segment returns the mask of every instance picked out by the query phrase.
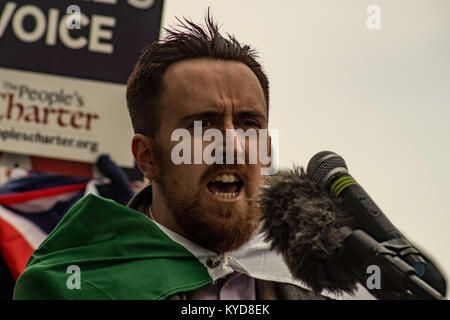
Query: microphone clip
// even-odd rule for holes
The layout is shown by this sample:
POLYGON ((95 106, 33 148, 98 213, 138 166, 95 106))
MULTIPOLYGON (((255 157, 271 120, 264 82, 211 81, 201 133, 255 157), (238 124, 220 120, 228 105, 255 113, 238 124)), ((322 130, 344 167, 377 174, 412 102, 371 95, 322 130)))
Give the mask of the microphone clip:
POLYGON ((444 300, 443 296, 418 276, 416 271, 411 265, 404 261, 401 257, 412 253, 411 247, 406 246, 396 239, 380 243, 373 238, 364 231, 359 229, 353 230, 347 227, 344 227, 339 229, 343 235, 346 249, 345 254, 352 258, 358 260, 357 265, 365 266, 367 264, 373 264, 379 266, 382 273, 385 277, 383 288, 377 289, 371 289, 366 285, 367 275, 361 270, 352 270, 359 282, 363 285, 378 299, 407 299, 444 300))

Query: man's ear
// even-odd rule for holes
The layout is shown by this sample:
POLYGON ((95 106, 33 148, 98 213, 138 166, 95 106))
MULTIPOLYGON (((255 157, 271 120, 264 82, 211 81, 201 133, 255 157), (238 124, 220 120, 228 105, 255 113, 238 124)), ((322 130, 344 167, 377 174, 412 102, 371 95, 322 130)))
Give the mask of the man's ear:
POLYGON ((267 140, 267 156, 271 158, 271 161, 267 164, 263 166, 269 168, 270 168, 273 163, 272 154, 272 138, 269 134, 267 140))
POLYGON ((156 167, 155 154, 156 148, 152 139, 148 137, 141 134, 136 134, 132 140, 132 152, 138 166, 143 175, 150 180, 154 179, 156 172, 156 167))

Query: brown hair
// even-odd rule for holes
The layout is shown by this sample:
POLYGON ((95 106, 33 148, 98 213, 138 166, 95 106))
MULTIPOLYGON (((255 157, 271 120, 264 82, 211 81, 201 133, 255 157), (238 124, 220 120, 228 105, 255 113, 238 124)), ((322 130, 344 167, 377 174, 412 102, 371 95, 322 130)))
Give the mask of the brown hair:
POLYGON ((135 132, 154 138, 159 128, 160 119, 158 110, 160 106, 158 100, 163 76, 167 68, 172 64, 182 60, 208 57, 213 59, 232 60, 242 62, 252 70, 260 82, 265 97, 267 109, 269 105, 269 87, 268 80, 260 64, 256 61, 257 57, 256 51, 249 46, 240 44, 233 35, 227 34, 227 39, 219 33, 219 28, 212 18, 208 9, 205 19, 206 29, 187 19, 183 22, 176 18, 180 23, 179 28, 163 29, 169 34, 161 40, 155 41, 145 48, 128 80, 126 96, 127 104, 133 127, 135 132))

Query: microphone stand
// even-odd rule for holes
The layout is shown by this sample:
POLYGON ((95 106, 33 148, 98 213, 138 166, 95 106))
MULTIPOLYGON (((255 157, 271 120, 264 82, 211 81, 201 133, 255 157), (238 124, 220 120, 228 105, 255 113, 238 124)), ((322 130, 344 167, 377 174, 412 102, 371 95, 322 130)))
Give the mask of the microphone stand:
POLYGON ((344 236, 346 250, 345 254, 348 259, 362 261, 364 262, 350 265, 365 265, 365 263, 375 264, 382 270, 381 277, 384 278, 383 285, 380 289, 372 288, 368 288, 366 283, 369 276, 365 270, 353 270, 359 282, 363 285, 378 299, 403 299, 444 300, 445 298, 438 292, 424 281, 418 277, 414 268, 400 258, 397 253, 389 249, 385 243, 380 243, 365 232, 359 229, 353 230, 348 227, 343 227, 340 230, 344 236))

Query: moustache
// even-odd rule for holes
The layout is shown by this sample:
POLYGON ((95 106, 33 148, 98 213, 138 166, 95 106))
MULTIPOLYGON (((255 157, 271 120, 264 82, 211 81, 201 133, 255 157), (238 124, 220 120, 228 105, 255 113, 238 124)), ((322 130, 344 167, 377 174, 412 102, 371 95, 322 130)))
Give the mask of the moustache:
POLYGON ((250 174, 250 170, 248 169, 246 165, 238 164, 228 164, 224 165, 218 164, 214 164, 207 168, 200 179, 201 183, 206 184, 215 178, 221 173, 227 172, 228 173, 232 173, 238 176, 243 184, 247 185, 251 184, 252 179, 250 174))

